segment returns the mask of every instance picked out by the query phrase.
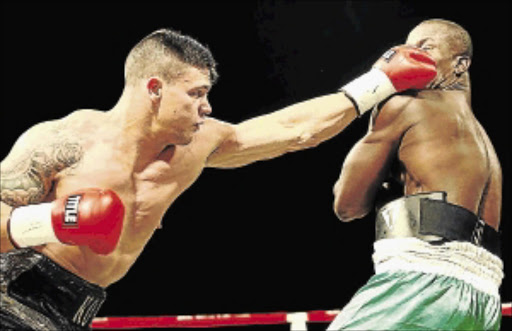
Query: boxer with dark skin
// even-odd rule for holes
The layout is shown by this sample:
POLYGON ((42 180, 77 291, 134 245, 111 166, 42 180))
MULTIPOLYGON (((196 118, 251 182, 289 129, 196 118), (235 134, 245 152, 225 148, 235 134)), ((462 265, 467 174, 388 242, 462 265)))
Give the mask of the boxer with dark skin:
MULTIPOLYGON (((339 219, 346 222, 362 218, 371 211, 385 181, 391 176, 402 184, 404 196, 436 192, 445 192, 447 202, 465 209, 476 215, 493 229, 498 230, 500 223, 502 196, 502 174, 499 160, 489 138, 473 113, 471 106, 471 85, 468 71, 472 56, 472 44, 468 33, 455 23, 443 20, 431 20, 423 22, 413 29, 408 36, 406 43, 423 49, 436 60, 438 73, 427 89, 392 97, 379 108, 373 111, 368 132, 351 150, 344 162, 341 174, 334 187, 334 210, 339 219)), ((394 317, 399 308, 395 311, 381 310, 383 314, 388 314, 387 322, 377 321, 379 314, 375 315, 373 323, 368 319, 363 321, 361 309, 358 316, 347 314, 331 325, 331 329, 371 329, 373 325, 380 325, 379 329, 400 329, 404 328, 427 329, 467 329, 494 329, 499 323, 493 314, 486 313, 490 323, 484 324, 468 312, 469 319, 458 324, 442 324, 435 318, 422 318, 416 310, 416 316, 394 317)), ((457 315, 452 310, 465 310, 448 300, 452 305, 439 309, 449 314, 457 315)), ((440 311, 422 307, 431 316, 444 316, 440 311)), ((400 270, 419 270, 417 266, 398 264, 400 270)), ((383 305, 388 308, 398 303, 386 303, 386 299, 382 299, 383 305)), ((384 263, 396 257, 386 254, 387 258, 379 261, 384 263)), ((476 258, 478 264, 484 265, 485 257, 476 258)), ((394 239, 383 239, 381 243, 390 242, 394 239)), ((391 228, 394 221, 392 217, 389 222, 391 228)), ((443 302, 438 298, 430 302, 443 302)), ((447 256, 441 259, 453 259, 447 256)), ((495 310, 501 308, 496 304, 495 310)))
POLYGON ((364 217, 372 208, 376 193, 387 176, 390 164, 396 155, 400 160, 402 172, 398 174, 405 186, 404 195, 435 191, 445 191, 449 202, 459 205, 479 215, 493 228, 498 229, 501 215, 501 170, 499 160, 487 135, 475 117, 471 108, 470 80, 468 70, 471 60, 471 53, 461 41, 451 42, 449 28, 433 21, 420 26, 410 33, 406 43, 424 49, 437 60, 438 75, 426 90, 422 90, 415 97, 395 95, 381 109, 373 112, 371 127, 367 135, 352 149, 343 166, 343 172, 334 189, 336 199, 334 204, 336 213, 341 220, 348 221, 364 217))
MULTIPOLYGON (((110 111, 82 110, 74 112, 62 119, 41 123, 31 128, 21 136, 1 165, 1 253, 16 251, 14 243, 25 242, 26 232, 35 232, 30 225, 14 231, 28 213, 16 213, 16 210, 31 210, 32 206, 63 198, 82 188, 105 188, 117 193, 124 206, 124 218, 119 240, 110 252, 99 254, 86 243, 78 245, 41 241, 39 245, 34 245, 34 233, 27 244, 73 275, 91 284, 104 288, 121 279, 135 262, 156 229, 160 227, 164 214, 176 199, 196 181, 205 168, 233 168, 276 157, 286 153, 313 147, 339 133, 367 108, 356 110, 353 101, 342 92, 321 96, 235 125, 207 117, 213 112, 207 96, 217 76, 214 59, 206 48, 193 39, 168 30, 160 30, 151 34, 134 47, 128 56, 125 67, 125 88, 119 101, 110 111)), ((94 313, 85 297, 85 307, 66 314, 72 318, 86 324, 94 313)), ((422 62, 412 59, 410 70, 418 66, 435 75, 435 65, 429 62, 424 69, 422 62)), ((90 233, 81 235, 92 242, 105 239, 90 233)), ((18 314, 11 311, 9 316, 18 314)))

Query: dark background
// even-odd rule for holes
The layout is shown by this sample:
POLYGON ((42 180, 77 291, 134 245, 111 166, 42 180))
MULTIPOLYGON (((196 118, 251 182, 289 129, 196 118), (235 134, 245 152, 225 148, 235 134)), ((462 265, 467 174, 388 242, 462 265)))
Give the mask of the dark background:
MULTIPOLYGON (((133 4, 111 3, 2 3, 2 72, 3 90, 1 118, 1 159, 5 157, 19 135, 37 122, 59 118, 76 109, 89 108, 108 110, 115 104, 122 91, 124 59, 131 47, 143 37, 159 27, 170 27, 192 36, 209 46, 218 62, 221 76, 210 97, 214 117, 234 123, 278 109, 289 104, 331 92, 369 68, 379 55, 392 45, 403 43, 409 31, 424 18, 444 18, 458 22, 471 33, 475 49, 471 71, 474 111, 493 141, 501 161, 504 175, 503 218, 502 222, 504 259, 510 259, 510 201, 511 195, 510 110, 510 6, 500 1, 468 1, 418 2, 391 1, 177 1, 160 3, 147 1, 133 4)), ((340 135, 314 149, 285 155, 277 159, 234 170, 206 169, 199 181, 180 197, 166 214, 163 230, 157 231, 138 261, 125 278, 108 289, 108 299, 98 316, 162 315, 293 311, 341 308, 372 273, 373 214, 362 220, 347 224, 339 222, 332 211, 332 188, 347 152, 366 131, 368 116, 355 122, 340 135)), ((504 301, 511 301, 510 278, 506 278, 501 289, 504 301)), ((510 265, 505 265, 505 274, 510 274, 510 265)))

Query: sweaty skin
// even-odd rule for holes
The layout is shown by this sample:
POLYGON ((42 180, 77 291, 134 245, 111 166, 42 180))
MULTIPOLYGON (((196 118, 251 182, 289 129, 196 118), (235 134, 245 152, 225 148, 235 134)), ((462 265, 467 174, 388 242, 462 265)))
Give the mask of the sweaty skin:
POLYGON ((463 207, 478 215, 493 228, 498 229, 500 221, 501 197, 501 168, 495 152, 485 131, 474 117, 465 94, 459 91, 430 91, 421 91, 416 97, 404 96, 396 96, 390 99, 380 111, 373 114, 373 122, 367 135, 357 143, 347 158, 340 178, 335 187, 336 200, 335 205, 338 214, 343 221, 362 217, 370 211, 379 187, 389 174, 391 164, 397 156, 401 166, 400 176, 405 187, 404 194, 413 194, 422 192, 445 191, 449 202, 463 207))
POLYGON ((146 101, 121 99, 118 105, 108 112, 89 110, 77 111, 62 119, 37 125, 22 135, 1 165, 2 251, 11 249, 5 225, 12 207, 50 201, 77 190, 88 187, 111 188, 120 196, 125 205, 125 218, 119 244, 113 253, 106 256, 95 254, 89 248, 52 243, 35 248, 62 266, 88 281, 106 287, 122 278, 137 259, 154 232, 160 225, 164 214, 178 196, 194 183, 205 167, 233 168, 293 151, 315 146, 341 132, 357 115, 352 103, 341 93, 331 94, 291 106, 275 112, 234 125, 205 117, 212 111, 206 98, 211 83, 204 71, 192 67, 171 90, 162 92, 162 99, 173 100, 165 107, 161 106, 157 114, 138 111, 146 101), (123 109, 126 104, 132 105, 131 110, 123 109), (167 131, 180 134, 165 136, 167 131), (158 123, 165 129, 154 128, 158 123), (152 116, 159 116, 157 123, 152 116), (177 140, 181 144, 169 144, 177 140), (151 132, 160 132, 152 137, 151 132))
POLYGON ((378 190, 389 175, 392 163, 398 159, 400 166, 400 177, 404 185, 404 194, 437 191, 446 191, 448 202, 464 207, 477 215, 493 228, 498 229, 500 223, 502 195, 502 174, 499 160, 487 134, 474 116, 471 106, 471 93, 468 69, 471 59, 462 53, 441 24, 419 24, 408 36, 407 44, 422 48, 436 60, 438 74, 427 90, 423 90, 414 95, 397 95, 388 100, 380 110, 374 111, 368 132, 354 147, 346 158, 340 177, 334 188, 335 199, 334 208, 340 220, 347 221, 363 217, 371 210, 378 190))

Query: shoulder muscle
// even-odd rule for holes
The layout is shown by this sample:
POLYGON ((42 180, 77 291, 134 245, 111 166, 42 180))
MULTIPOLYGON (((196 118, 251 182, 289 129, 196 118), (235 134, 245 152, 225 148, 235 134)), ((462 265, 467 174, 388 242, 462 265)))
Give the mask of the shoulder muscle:
POLYGON ((66 139, 60 133, 60 120, 59 121, 45 122, 35 125, 20 136, 5 159, 1 162, 0 173, 1 181, 0 185, 1 193, 1 201, 12 206, 17 206, 41 202, 49 191, 56 173, 79 162, 82 156, 81 145, 71 138, 66 139))
POLYGON ((231 143, 236 135, 236 131, 233 124, 212 118, 208 118, 198 134, 198 138, 204 146, 208 150, 208 155, 206 163, 207 167, 215 167, 223 162, 223 156, 230 147, 231 143))
POLYGON ((390 140, 397 141, 409 128, 415 124, 417 120, 417 116, 411 115, 418 111, 419 107, 418 103, 419 101, 415 98, 407 96, 396 95, 390 99, 383 105, 379 108, 374 110, 372 114, 368 136, 374 139, 381 140, 390 140))

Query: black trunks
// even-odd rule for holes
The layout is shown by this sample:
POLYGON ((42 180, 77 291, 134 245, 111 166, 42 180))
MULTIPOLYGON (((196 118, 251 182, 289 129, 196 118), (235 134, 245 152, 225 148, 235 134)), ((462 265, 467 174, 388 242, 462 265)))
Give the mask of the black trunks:
POLYGON ((99 310, 106 297, 104 289, 88 282, 59 266, 46 256, 28 248, 24 248, 0 254, 0 322, 3 330, 18 330, 22 329, 47 330, 80 330, 89 329, 92 321, 99 310))

